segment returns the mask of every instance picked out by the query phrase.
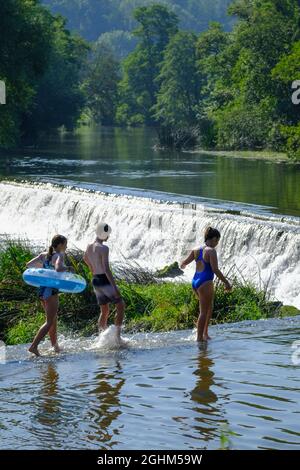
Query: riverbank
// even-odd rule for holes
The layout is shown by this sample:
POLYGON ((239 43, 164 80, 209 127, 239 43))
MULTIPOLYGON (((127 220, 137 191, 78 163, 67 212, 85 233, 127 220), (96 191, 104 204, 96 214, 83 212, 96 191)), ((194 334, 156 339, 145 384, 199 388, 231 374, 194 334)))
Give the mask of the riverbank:
POLYGON ((299 164, 299 161, 294 161, 289 158, 286 153, 282 152, 277 152, 265 150, 260 151, 254 150, 235 150, 231 151, 221 150, 210 150, 198 149, 192 152, 195 153, 199 153, 211 156, 219 156, 240 158, 254 160, 268 160, 279 163, 283 162, 293 164, 299 164))
MULTIPOLYGON (((126 304, 126 312, 125 331, 153 332, 185 329, 194 327, 198 314, 198 302, 192 291, 189 283, 165 281, 158 276, 162 273, 151 273, 134 266, 125 266, 115 271, 121 292, 126 304)), ((44 314, 37 296, 36 289, 23 283, 22 276, 26 263, 33 255, 32 250, 24 244, 9 242, 0 250, 0 339, 10 345, 30 342, 44 320, 44 314)), ((212 324, 296 315, 300 313, 295 307, 284 306, 279 302, 270 301, 268 291, 260 291, 250 284, 233 279, 233 292, 225 293, 222 285, 217 284, 213 319, 212 324)), ((86 337, 97 332, 97 322, 99 310, 89 281, 88 286, 84 293, 73 295, 60 293, 59 327, 62 332, 75 333, 86 337)), ((91 277, 80 252, 69 254, 67 262, 75 271, 90 281, 91 277)))

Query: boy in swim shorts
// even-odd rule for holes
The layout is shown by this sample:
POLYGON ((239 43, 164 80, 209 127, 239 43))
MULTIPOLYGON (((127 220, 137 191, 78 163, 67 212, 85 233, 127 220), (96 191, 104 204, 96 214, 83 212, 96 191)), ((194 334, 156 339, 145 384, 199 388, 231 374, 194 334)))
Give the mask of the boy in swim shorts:
POLYGON ((115 325, 116 325, 118 338, 120 338, 121 328, 124 316, 124 312, 125 306, 123 300, 116 284, 112 273, 109 266, 109 248, 103 243, 108 240, 112 228, 107 224, 102 222, 98 224, 96 231, 96 238, 94 242, 88 245, 83 259, 90 269, 93 275, 92 283, 98 304, 100 307, 100 314, 98 324, 100 332, 107 328, 107 323, 110 311, 109 304, 113 304, 116 305, 115 325))

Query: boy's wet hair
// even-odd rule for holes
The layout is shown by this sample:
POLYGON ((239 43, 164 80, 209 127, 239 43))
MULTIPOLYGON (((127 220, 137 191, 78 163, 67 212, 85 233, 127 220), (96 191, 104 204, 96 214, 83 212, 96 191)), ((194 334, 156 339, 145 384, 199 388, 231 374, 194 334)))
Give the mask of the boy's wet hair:
POLYGON ((48 250, 47 257, 48 260, 51 260, 54 250, 61 244, 63 244, 67 242, 67 238, 65 236, 61 235, 55 235, 52 239, 51 244, 48 250))
POLYGON ((204 233, 204 238, 205 242, 214 238, 220 239, 221 235, 219 231, 215 228, 211 227, 207 227, 204 233))

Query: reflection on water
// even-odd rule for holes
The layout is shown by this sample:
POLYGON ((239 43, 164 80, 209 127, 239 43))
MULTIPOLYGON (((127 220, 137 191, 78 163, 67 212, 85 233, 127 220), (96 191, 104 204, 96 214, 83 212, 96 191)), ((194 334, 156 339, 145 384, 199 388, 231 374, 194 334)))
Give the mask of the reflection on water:
POLYGON ((207 443, 215 438, 220 430, 220 425, 225 422, 222 416, 222 403, 218 401, 218 395, 213 391, 213 387, 216 385, 214 381, 215 374, 214 371, 214 361, 212 360, 207 352, 207 346, 205 346, 200 348, 197 360, 197 367, 193 373, 196 377, 196 382, 195 386, 191 392, 191 398, 195 404, 193 408, 195 415, 195 421, 194 428, 199 434, 199 439, 202 439, 205 443, 205 447, 207 447, 207 443))
POLYGON ((195 403, 193 409, 196 415, 194 428, 199 432, 199 438, 208 442, 216 437, 216 430, 219 431, 220 425, 226 422, 222 416, 222 406, 220 402, 218 405, 218 395, 213 391, 214 381, 214 362, 207 353, 207 347, 205 346, 200 348, 197 360, 197 367, 193 373, 196 377, 196 383, 194 388, 191 392, 191 398, 195 403))
POLYGON ((217 156, 211 156, 204 153, 179 153, 168 151, 153 151, 156 135, 152 129, 132 129, 84 127, 73 133, 66 133, 48 137, 40 143, 39 147, 0 155, 0 178, 40 179, 73 183, 89 184, 94 188, 102 184, 194 196, 267 206, 273 208, 273 212, 300 216, 300 165, 291 165, 284 163, 217 156))
POLYGON ((95 378, 95 388, 88 393, 96 398, 95 405, 91 408, 88 414, 88 417, 94 424, 91 431, 87 437, 89 441, 97 441, 100 443, 107 444, 107 448, 113 448, 116 443, 117 443, 116 438, 119 432, 117 428, 115 429, 113 425, 114 422, 122 412, 121 409, 120 393, 126 379, 122 375, 122 368, 121 363, 117 361, 113 371, 109 371, 100 369, 95 378))
POLYGON ((37 359, 27 358, 25 346, 8 348, 8 363, 0 366, 0 398, 1 448, 18 449, 183 449, 220 449, 223 429, 229 429, 233 449, 300 449, 299 410, 299 391, 300 385, 299 368, 291 363, 291 344, 300 337, 300 319, 293 319, 250 322, 211 328, 214 338, 206 347, 197 348, 195 334, 188 331, 160 334, 139 334, 129 338, 130 348, 118 351, 99 348, 97 338, 85 339, 61 338, 66 351, 59 357, 49 355, 47 343, 43 349, 44 357, 37 359))

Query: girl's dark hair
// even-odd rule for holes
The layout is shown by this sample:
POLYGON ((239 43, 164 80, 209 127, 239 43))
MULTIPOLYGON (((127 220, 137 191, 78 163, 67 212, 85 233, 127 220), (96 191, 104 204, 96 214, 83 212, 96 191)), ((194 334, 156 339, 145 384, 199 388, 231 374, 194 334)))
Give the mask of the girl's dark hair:
POLYGON ((50 261, 53 255, 54 250, 61 244, 65 243, 67 240, 67 238, 62 235, 55 235, 52 239, 51 244, 48 250, 47 256, 47 260, 50 261))
POLYGON ((220 232, 215 228, 209 227, 205 230, 204 234, 204 238, 205 242, 208 240, 210 240, 216 237, 218 239, 220 239, 221 236, 220 232))

